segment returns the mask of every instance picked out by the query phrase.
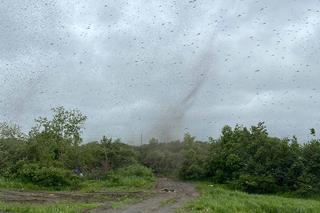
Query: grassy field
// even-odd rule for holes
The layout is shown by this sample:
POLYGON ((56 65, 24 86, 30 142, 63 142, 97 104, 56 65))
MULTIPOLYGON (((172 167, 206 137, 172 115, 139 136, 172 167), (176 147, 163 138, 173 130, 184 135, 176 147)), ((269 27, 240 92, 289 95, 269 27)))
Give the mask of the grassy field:
MULTIPOLYGON (((71 191, 92 192, 97 192, 101 191, 116 192, 122 191, 127 192, 132 192, 151 189, 153 188, 155 183, 155 179, 147 179, 136 177, 123 177, 120 183, 115 183, 105 180, 86 180, 82 181, 78 189, 67 187, 62 188, 60 191, 71 191)), ((7 189, 30 190, 52 191, 56 191, 55 189, 48 187, 42 187, 31 183, 27 183, 16 180, 11 180, 0 177, 0 189, 7 189)))
POLYGON ((80 191, 85 192, 96 192, 100 191, 117 192, 132 192, 148 190, 153 188, 155 184, 155 179, 148 179, 136 177, 122 177, 119 183, 115 183, 105 180, 87 180, 82 182, 81 185, 80 191))
POLYGON ((186 206, 178 212, 203 212, 226 213, 236 213, 234 212, 243 213, 320 213, 320 201, 314 200, 303 199, 293 198, 287 198, 278 196, 264 195, 257 195, 249 194, 242 192, 234 191, 227 189, 222 186, 216 185, 211 185, 207 183, 200 183, 198 186, 201 196, 197 199, 186 204, 186 206))
POLYGON ((61 212, 76 213, 80 212, 86 209, 91 209, 95 208, 99 206, 99 204, 91 203, 92 204, 78 203, 64 203, 44 204, 34 204, 14 203, 6 203, 0 202, 0 211, 7 212, 13 212, 34 213, 57 213, 61 212))
MULTIPOLYGON (((316 213, 320 212, 320 201, 310 199, 290 198, 273 195, 257 195, 231 190, 221 185, 212 185, 208 183, 198 183, 198 189, 201 194, 198 198, 186 204, 183 208, 178 211, 179 213, 186 212, 204 212, 227 213, 232 213, 236 212, 243 213, 316 213)), ((76 203, 68 202, 63 202, 39 204, 8 202, 0 202, 0 212, 26 212, 39 213, 68 212, 72 213, 81 212, 86 209, 92 209, 98 207, 102 203, 94 202, 85 203, 83 202, 76 203)), ((155 182, 153 178, 149 179, 142 179, 139 177, 124 177, 119 179, 115 178, 115 182, 109 181, 82 181, 80 192, 117 191, 127 192, 138 191, 147 191, 153 187, 155 182)), ((33 189, 39 189, 35 186, 18 182, 0 179, 0 188, 33 189)), ((125 197, 112 202, 112 208, 116 209, 126 205, 137 201, 137 198, 131 197, 125 197)))
MULTIPOLYGON (((65 187, 60 190, 69 194, 85 194, 85 192, 91 192, 93 193, 98 192, 97 200, 95 199, 84 200, 75 202, 71 202, 63 199, 46 202, 42 204, 35 203, 13 202, 0 202, 0 212, 17 212, 48 213, 65 212, 69 213, 76 212, 81 212, 86 209, 92 209, 104 204, 105 201, 108 201, 113 209, 119 208, 123 206, 137 201, 150 195, 150 191, 155 185, 155 179, 152 173, 144 174, 139 174, 142 172, 132 168, 128 168, 134 171, 129 171, 125 169, 120 170, 109 175, 107 179, 103 180, 87 180, 83 179, 77 189, 65 187), (101 199, 99 192, 138 192, 131 194, 129 193, 123 196, 117 197, 107 197, 107 199, 101 199)), ((45 194, 55 193, 53 188, 47 187, 43 187, 30 183, 22 182, 18 180, 0 178, 0 189, 6 189, 0 192, 0 198, 6 196, 7 191, 21 191, 25 193, 31 192, 36 193, 37 190, 45 194)))
MULTIPOLYGON (((64 202, 62 199, 61 202, 53 203, 49 203, 39 204, 35 203, 1 202, 0 200, 0 212, 22 212, 26 213, 30 212, 35 213, 55 213, 59 212, 64 213, 81 212, 86 209, 91 209, 103 205, 100 198, 98 199, 101 201, 77 202, 64 202)), ((148 180, 137 177, 125 177, 115 184, 109 181, 90 180, 82 181, 80 190, 74 191, 75 193, 89 192, 143 192, 143 196, 149 196, 149 191, 153 188, 155 183, 154 179, 148 179, 148 180)), ((22 190, 28 193, 30 190, 35 193, 38 189, 42 192, 54 193, 54 191, 48 188, 39 187, 35 185, 27 183, 23 183, 18 181, 3 179, 3 177, 0 181, 0 189, 13 190, 22 190)), ((117 198, 111 201, 107 199, 112 204, 111 206, 114 210, 128 204, 136 202, 143 198, 139 197, 135 197, 136 195, 132 195, 128 194, 128 196, 117 198)), ((73 192, 67 188, 63 191, 73 194, 73 192)))
POLYGON ((28 190, 45 190, 49 191, 53 190, 47 187, 41 187, 31 183, 26 183, 16 180, 11 180, 6 178, 0 177, 0 189, 11 189, 28 190))

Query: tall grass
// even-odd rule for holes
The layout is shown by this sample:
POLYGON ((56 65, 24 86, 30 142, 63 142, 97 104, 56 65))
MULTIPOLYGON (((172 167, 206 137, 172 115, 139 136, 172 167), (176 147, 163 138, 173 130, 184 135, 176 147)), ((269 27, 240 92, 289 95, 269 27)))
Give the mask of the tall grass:
POLYGON ((0 189, 10 189, 29 190, 36 190, 55 191, 72 191, 77 190, 73 187, 67 186, 65 186, 58 188, 54 187, 42 186, 29 182, 22 181, 18 179, 10 179, 2 177, 0 177, 0 189))
POLYGON ((320 201, 304 199, 290 198, 286 198, 278 196, 262 195, 257 195, 249 194, 242 192, 234 191, 226 189, 221 186, 217 185, 212 185, 201 183, 198 187, 202 195, 197 199, 186 204, 185 208, 179 211, 184 212, 188 211, 193 212, 203 212, 226 213, 320 213, 320 201))
POLYGON ((112 192, 113 191, 120 191, 131 192, 142 191, 150 189, 154 187, 155 183, 155 178, 152 172, 149 168, 139 165, 130 165, 132 166, 122 168, 115 171, 112 171, 107 174, 104 179, 100 180, 87 180, 83 181, 80 185, 81 191, 87 192, 104 191, 112 192))
MULTIPOLYGON (((128 192, 136 191, 140 191, 146 189, 151 189, 155 184, 155 178, 153 174, 151 169, 148 168, 141 165, 132 165, 115 171, 109 172, 104 179, 98 180, 87 180, 83 179, 80 183, 78 188, 70 187, 66 186, 59 189, 59 191, 73 191, 78 190, 86 192, 107 191, 130 191, 128 192)), ((17 179, 11 179, 0 177, 0 189, 8 189, 31 190, 38 190, 53 191, 57 191, 57 188, 53 187, 40 186, 30 182, 24 182, 17 179)))
POLYGON ((95 208, 99 206, 98 204, 90 203, 92 204, 80 203, 62 203, 42 204, 34 204, 14 203, 6 203, 0 202, 0 212, 12 212, 33 213, 62 213, 66 212, 71 213, 79 213, 86 209, 91 209, 95 208))
POLYGON ((41 187, 31 183, 27 183, 19 181, 20 180, 11 179, 0 177, 0 188, 3 189, 23 189, 38 190, 47 189, 47 187, 41 187))

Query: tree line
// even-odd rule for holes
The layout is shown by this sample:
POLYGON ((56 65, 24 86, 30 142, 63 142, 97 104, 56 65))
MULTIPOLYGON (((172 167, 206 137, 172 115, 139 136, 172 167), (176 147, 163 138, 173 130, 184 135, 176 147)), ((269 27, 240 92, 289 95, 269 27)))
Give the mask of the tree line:
POLYGON ((249 128, 239 125, 234 127, 226 126, 222 128, 221 135, 218 139, 211 138, 207 141, 199 141, 189 134, 185 134, 183 140, 178 140, 165 143, 161 143, 153 137, 147 145, 135 146, 127 144, 118 139, 114 139, 104 136, 98 141, 83 143, 81 135, 83 125, 87 118, 79 110, 67 110, 62 107, 52 109, 53 113, 52 119, 41 117, 35 120, 35 126, 26 134, 22 133, 18 126, 0 122, 0 177, 17 180, 58 189, 65 186, 78 187, 82 179, 102 179, 113 172, 129 166, 137 165, 143 171, 142 166, 149 167, 156 175, 172 176, 190 180, 205 180, 224 184, 237 189, 253 193, 293 193, 301 195, 315 195, 320 193, 320 140, 315 137, 315 130, 311 128, 311 133, 315 138, 305 144, 299 143, 296 137, 288 138, 270 137, 263 122, 249 128))

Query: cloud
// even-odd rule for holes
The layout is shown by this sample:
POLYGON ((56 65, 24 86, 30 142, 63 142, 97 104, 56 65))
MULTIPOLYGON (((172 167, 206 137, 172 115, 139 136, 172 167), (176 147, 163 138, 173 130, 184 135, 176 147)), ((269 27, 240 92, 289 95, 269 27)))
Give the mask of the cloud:
POLYGON ((49 109, 55 106, 62 105, 68 108, 78 108, 89 117, 84 134, 86 140, 98 139, 104 134, 121 138, 125 141, 135 143, 140 141, 140 133, 144 134, 145 140, 152 135, 159 137, 164 136, 158 122, 165 120, 170 123, 176 114, 181 114, 179 123, 168 125, 175 137, 180 137, 187 131, 201 139, 205 139, 209 136, 218 137, 221 127, 226 124, 240 124, 251 125, 264 120, 273 135, 284 137, 295 134, 304 140, 308 137, 308 128, 320 128, 320 116, 318 112, 320 96, 319 79, 319 38, 320 4, 315 0, 305 2, 292 0, 278 1, 211 1, 207 0, 187 1, 94 1, 34 1, 14 0, 1 3, 0 10, 0 120, 18 122, 25 130, 31 127, 35 117, 49 114, 49 109), (201 63, 202 57, 209 47, 212 52, 212 68, 186 108, 180 107, 181 102, 194 88, 203 71, 199 71, 195 65, 201 63), (178 113, 171 114, 169 109, 175 109, 178 113))

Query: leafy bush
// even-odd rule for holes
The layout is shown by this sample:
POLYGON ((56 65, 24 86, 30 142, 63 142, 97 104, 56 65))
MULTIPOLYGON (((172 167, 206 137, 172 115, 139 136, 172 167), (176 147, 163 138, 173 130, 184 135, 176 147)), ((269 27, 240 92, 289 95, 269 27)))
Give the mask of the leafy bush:
POLYGON ((203 179, 203 178, 205 175, 206 171, 204 167, 197 162, 190 164, 184 164, 181 169, 179 174, 181 178, 188 180, 196 180, 203 179))
POLYGON ((67 186, 74 186, 72 187, 78 186, 79 182, 79 177, 72 173, 71 171, 60 168, 50 167, 41 167, 40 165, 36 164, 24 164, 18 173, 18 177, 22 180, 26 182, 30 182, 37 185, 48 187, 59 188, 67 186))
POLYGON ((166 143, 160 143, 157 139, 153 138, 149 142, 149 144, 145 144, 141 146, 137 147, 140 163, 150 168, 157 174, 168 176, 175 176, 179 174, 179 171, 185 158, 184 155, 184 149, 186 144, 180 141, 174 141, 166 143))
POLYGON ((130 166, 113 171, 107 174, 106 177, 107 182, 107 186, 118 186, 137 187, 142 187, 147 185, 151 186, 154 181, 154 176, 151 169, 141 165, 136 164, 130 166))
POLYGON ((294 136, 291 140, 286 138, 282 139, 274 137, 270 137, 263 123, 259 123, 257 126, 253 126, 249 129, 238 125, 233 129, 228 126, 224 127, 222 131, 222 136, 211 144, 208 165, 208 178, 212 178, 216 183, 230 183, 238 189, 253 193, 293 192, 303 195, 312 195, 320 192, 320 142, 316 140, 312 141, 308 144, 300 145, 294 136))
POLYGON ((185 134, 183 143, 185 144, 184 151, 184 159, 180 168, 179 173, 180 177, 184 179, 201 179, 205 178, 207 174, 208 148, 206 143, 202 143, 195 141, 195 138, 188 134, 185 134))
POLYGON ((255 176, 245 175, 241 175, 237 181, 235 182, 237 186, 235 187, 239 188, 244 191, 251 193, 269 193, 276 192, 278 187, 276 184, 275 179, 271 176, 255 176))
POLYGON ((153 174, 151 169, 141 165, 137 164, 136 164, 134 165, 133 165, 123 168, 117 170, 116 173, 123 176, 137 176, 147 178, 153 178, 153 174))

